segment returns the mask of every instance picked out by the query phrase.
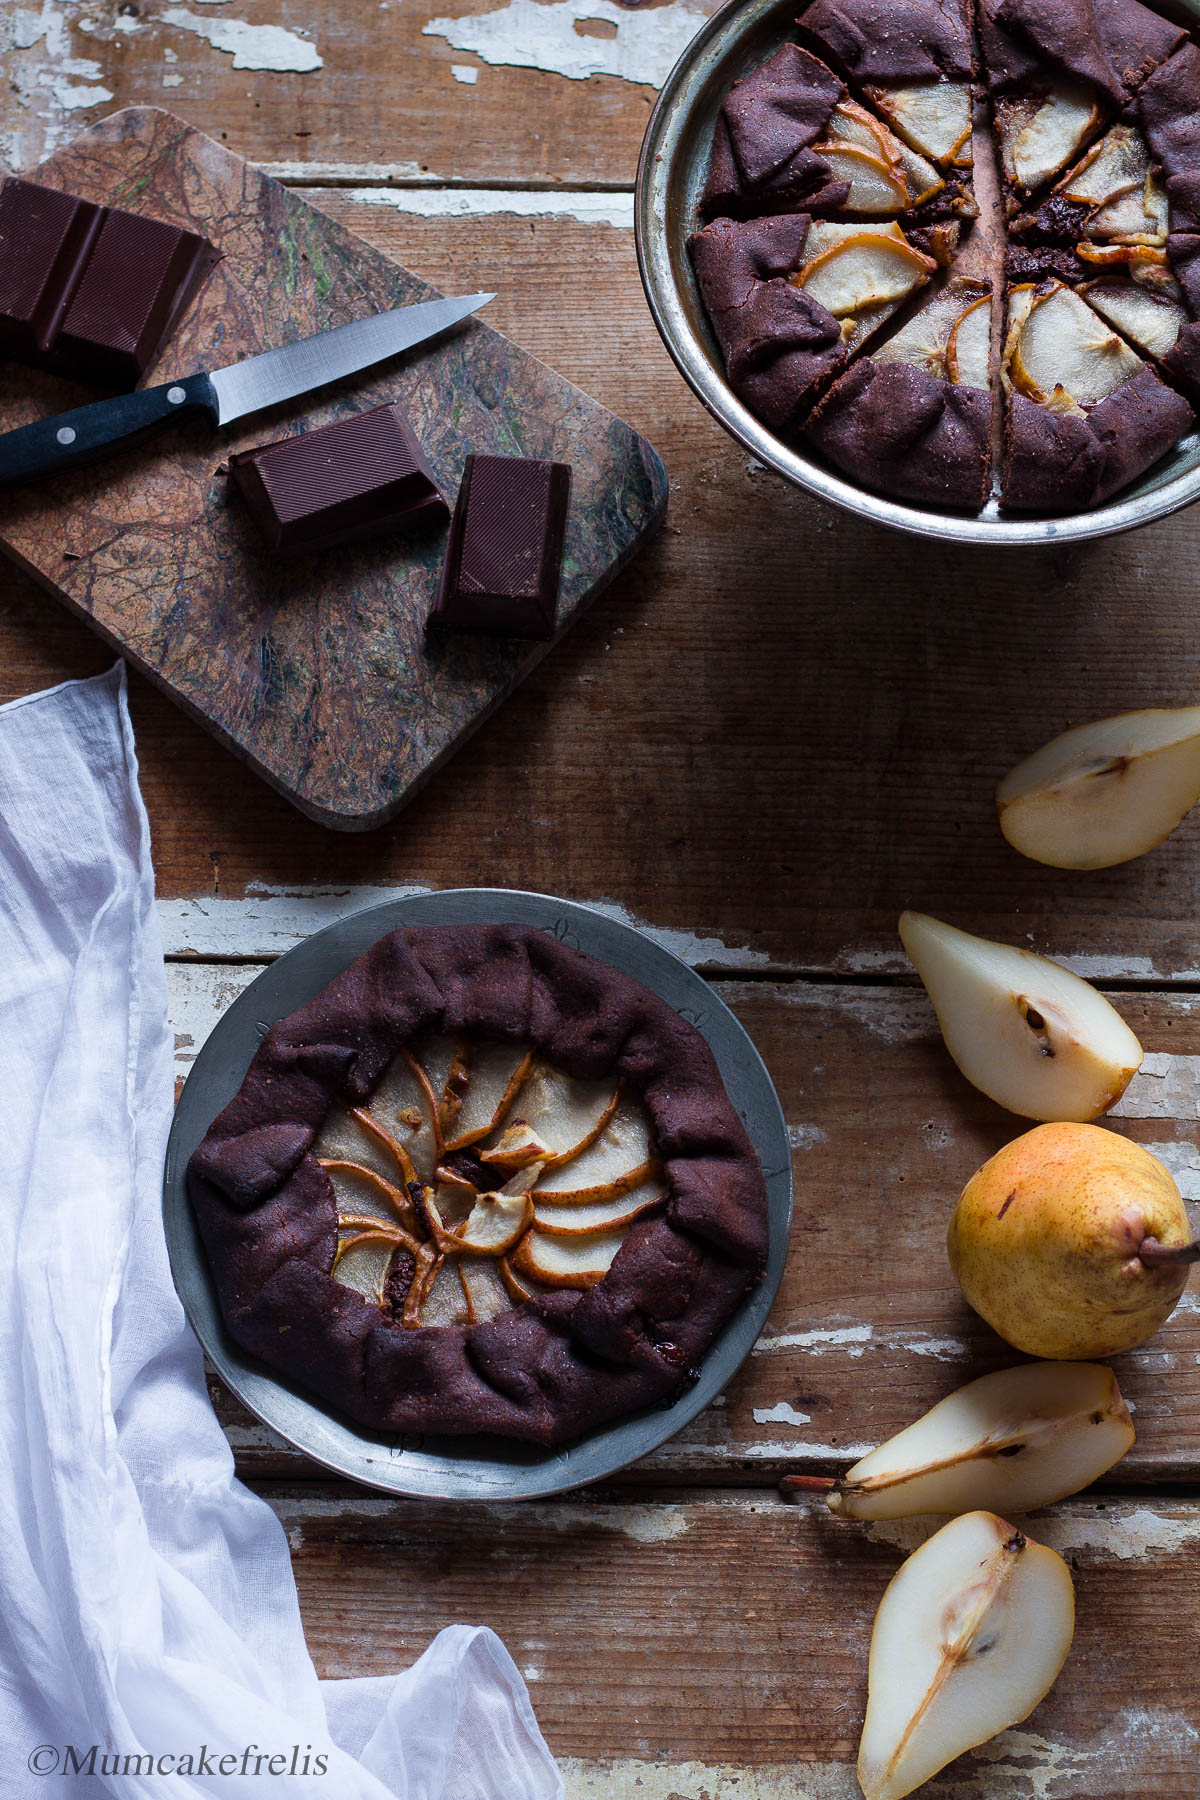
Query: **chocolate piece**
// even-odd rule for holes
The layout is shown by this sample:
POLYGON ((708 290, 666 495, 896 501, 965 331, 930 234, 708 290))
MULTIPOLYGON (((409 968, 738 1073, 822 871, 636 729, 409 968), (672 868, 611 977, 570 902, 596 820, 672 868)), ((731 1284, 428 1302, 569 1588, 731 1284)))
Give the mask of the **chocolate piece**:
POLYGON ((980 33, 988 82, 993 91, 1033 83, 1050 71, 1092 85, 1117 106, 1122 106, 1157 69, 1168 60, 1186 39, 1186 32, 1134 0, 980 0, 980 33))
POLYGON ((1146 368, 1082 417, 1045 408, 1018 393, 1009 394, 1002 504, 1011 510, 1055 514, 1085 510, 1103 503, 1154 465, 1194 425, 1194 415, 1186 400, 1158 378, 1152 369, 1146 368))
POLYGON ((553 635, 570 488, 569 465, 526 458, 472 455, 467 458, 430 623, 447 628, 476 630, 530 639, 545 639, 553 635))
POLYGON ((1035 244, 1009 244, 1005 256, 1005 273, 1010 284, 1036 283, 1054 277, 1070 287, 1096 277, 1096 268, 1079 257, 1073 249, 1053 245, 1035 244))
POLYGON ((14 178, 0 190, 0 350, 20 359, 99 386, 131 388, 145 371, 219 256, 214 246, 194 232, 121 210, 97 206, 14 178))
POLYGON ((1200 172, 1200 48, 1189 42, 1147 81, 1139 93, 1138 110, 1146 137, 1152 151, 1169 178, 1200 172))
POLYGON ((719 219, 688 240, 703 300, 725 359, 727 377, 733 390, 767 426, 786 434, 799 426, 823 385, 845 364, 846 353, 838 320, 788 278, 800 265, 811 221, 803 214, 739 222, 719 219))
POLYGON ((1087 235, 1086 229, 1094 209, 1084 202, 1070 199, 1064 194, 1053 193, 1040 203, 1035 212, 1021 214, 1011 221, 1009 229, 1010 240, 1016 240, 1021 247, 1046 245, 1071 248, 1087 235))
POLYGON ((862 360, 839 378, 813 414, 805 433, 831 461, 855 480, 887 495, 939 506, 979 511, 987 496, 990 471, 992 396, 986 389, 957 385, 913 365, 862 360))
POLYGON ((669 1398, 761 1275, 768 1243, 766 1189, 757 1159, 700 1034, 654 994, 613 968, 525 926, 405 928, 384 938, 300 1010, 273 1027, 256 1053, 241 1089, 212 1125, 189 1164, 188 1185, 227 1328, 242 1347, 372 1430, 457 1434, 486 1431, 541 1444, 559 1443, 642 1405, 669 1398), (530 1045, 546 1063, 577 1080, 619 1083, 645 1108, 667 1188, 662 1212, 633 1224, 606 1275, 585 1289, 546 1289, 485 1323, 404 1325, 395 1317, 410 1278, 405 1255, 393 1261, 379 1305, 332 1277, 338 1218, 334 1188, 313 1147, 341 1104, 370 1105, 398 1051, 429 1034, 530 1045))
POLYGON ((973 77, 975 60, 970 17, 966 0, 815 0, 799 15, 799 25, 841 69, 857 81, 887 86, 904 83, 937 81, 943 77, 968 81, 973 77))
POLYGON ((715 130, 709 176, 701 204, 703 216, 774 214, 843 204, 849 193, 848 183, 834 181, 827 163, 810 148, 822 139, 836 106, 846 95, 846 87, 823 63, 789 42, 757 70, 734 84, 726 97, 715 130))
POLYGON ((40 361, 52 346, 102 223, 102 209, 73 196, 13 178, 0 187, 0 353, 24 361, 40 361))
POLYGON ((321 549, 339 543, 419 524, 443 525, 450 514, 421 446, 401 408, 393 403, 313 431, 231 455, 228 469, 270 550, 280 554, 321 549))

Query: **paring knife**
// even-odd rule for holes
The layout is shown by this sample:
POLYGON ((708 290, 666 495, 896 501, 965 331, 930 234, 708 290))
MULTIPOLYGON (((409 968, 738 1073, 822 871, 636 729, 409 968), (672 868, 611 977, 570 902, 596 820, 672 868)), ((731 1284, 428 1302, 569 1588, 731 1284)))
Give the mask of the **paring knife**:
POLYGON ((420 344, 469 316, 496 296, 490 292, 412 304, 349 323, 213 371, 200 372, 171 383, 102 400, 0 435, 0 486, 10 486, 92 461, 111 449, 124 448, 192 413, 206 412, 218 427, 333 383, 420 344))

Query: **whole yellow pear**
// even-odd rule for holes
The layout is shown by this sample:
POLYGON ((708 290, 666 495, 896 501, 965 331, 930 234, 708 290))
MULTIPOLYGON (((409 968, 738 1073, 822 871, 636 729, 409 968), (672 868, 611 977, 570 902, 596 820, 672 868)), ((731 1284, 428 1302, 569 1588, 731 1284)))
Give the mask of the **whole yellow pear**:
POLYGON ((1200 1257, 1178 1189, 1166 1167, 1143 1147, 1092 1124, 1050 1122, 1025 1133, 994 1155, 967 1184, 949 1225, 948 1248, 952 1269, 968 1302, 1009 1344, 1034 1357, 1089 1360, 1129 1350, 1151 1336, 1171 1314, 1186 1284, 1190 1262, 1200 1257))

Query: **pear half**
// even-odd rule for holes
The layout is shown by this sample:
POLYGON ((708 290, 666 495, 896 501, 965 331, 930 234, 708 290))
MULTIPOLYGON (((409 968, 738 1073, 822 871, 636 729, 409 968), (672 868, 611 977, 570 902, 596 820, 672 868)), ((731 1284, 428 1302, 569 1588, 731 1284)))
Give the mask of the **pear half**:
POLYGON ((842 1516, 868 1520, 963 1512, 982 1507, 1020 1513, 1051 1504, 1088 1486, 1122 1457, 1134 1442, 1135 1432, 1112 1370, 1101 1364, 1036 1361, 984 1375, 951 1394, 920 1419, 855 1464, 828 1495, 828 1506, 842 1516))
POLYGON ((1200 799, 1200 706, 1173 709, 1153 709, 1114 716, 1067 731, 1018 765, 998 786, 996 800, 1001 828, 1008 841, 1025 856, 1052 867, 1083 870, 1110 867, 1143 855, 1163 842, 1200 799))
POLYGON ((951 1521, 908 1558, 886 1590, 877 1612, 870 1649, 868 1702, 857 1772, 865 1800, 901 1800, 959 1755, 1026 1718, 1051 1688, 1065 1661, 1074 1633, 1074 1592, 1068 1567, 1054 1551, 1035 1543, 991 1512, 976 1511, 951 1521))
POLYGON ((1057 964, 1028 950, 983 939, 911 910, 900 919, 900 937, 932 1000, 948 1051, 966 1079, 1000 1105, 1021 1116, 1042 1121, 1088 1121, 1107 1111, 1120 1097, 1143 1060, 1142 1046, 1114 1008, 1089 983, 1057 964))

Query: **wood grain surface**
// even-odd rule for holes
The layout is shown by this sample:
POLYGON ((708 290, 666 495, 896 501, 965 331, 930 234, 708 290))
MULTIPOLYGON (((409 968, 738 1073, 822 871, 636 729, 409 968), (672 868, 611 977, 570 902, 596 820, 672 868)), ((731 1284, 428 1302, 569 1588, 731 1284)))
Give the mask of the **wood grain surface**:
MULTIPOLYGON (((301 186, 304 197, 445 292, 498 286, 492 322, 652 438, 673 477, 668 527, 399 821, 363 838, 333 837, 297 814, 136 677, 131 698, 153 831, 180 1076, 212 1023, 264 961, 338 914, 400 888, 478 884, 536 887, 615 907, 714 978, 767 1057, 792 1133, 798 1196, 791 1263, 762 1347, 702 1420, 608 1491, 515 1510, 422 1508, 325 1481, 213 1386, 240 1468, 274 1503, 291 1541, 309 1640, 325 1674, 392 1671, 455 1618, 494 1623, 521 1666, 574 1800, 853 1800, 869 1618, 918 1525, 862 1531, 776 1497, 781 1468, 834 1469, 1006 1351, 956 1301, 941 1242, 954 1195, 983 1156, 1023 1127, 976 1095, 949 1066, 894 933, 906 903, 1059 955, 1102 981, 1151 1054, 1112 1125, 1166 1156, 1188 1199, 1200 1199, 1200 817, 1142 861, 1102 875, 1070 876, 1023 863, 999 838, 990 793, 1010 763, 1068 724, 1128 707, 1195 701, 1200 581, 1188 515, 1088 549, 1009 556, 918 546, 829 512, 753 467, 688 395, 654 333, 636 279, 629 187, 653 82, 491 63, 425 26, 485 5, 502 14, 491 54, 516 54, 512 0, 439 0, 423 9, 365 0, 237 0, 237 18, 309 35, 323 66, 310 72, 243 69, 205 37, 143 11, 63 3, 64 30, 5 52, 0 154, 28 166, 112 105, 159 100, 301 186), (113 97, 90 108, 66 90, 94 85, 113 97)), ((1080 1633, 1059 1685, 1032 1718, 928 1789, 939 1800, 1195 1800, 1199 1755, 1200 1309, 1195 1285, 1167 1329, 1120 1368, 1137 1410, 1138 1443, 1100 1492, 1065 1503, 1037 1524, 1073 1563, 1080 1633)), ((0 581, 0 699, 106 666, 108 652, 21 577, 0 581)), ((664 15, 659 40, 689 28, 677 3, 632 9, 559 0, 530 54, 563 63, 568 35, 612 64, 637 13, 664 15)), ((190 8, 213 31, 223 9, 190 8)))

